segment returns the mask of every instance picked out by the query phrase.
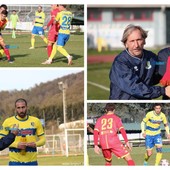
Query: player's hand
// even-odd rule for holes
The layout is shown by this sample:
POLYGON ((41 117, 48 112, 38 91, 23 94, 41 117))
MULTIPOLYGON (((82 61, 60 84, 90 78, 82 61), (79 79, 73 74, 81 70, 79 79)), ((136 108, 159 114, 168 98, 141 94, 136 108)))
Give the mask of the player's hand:
POLYGON ((30 142, 26 144, 28 145, 26 146, 34 148, 36 147, 36 143, 34 142, 30 142))
POLYGON ((20 149, 25 149, 27 144, 26 142, 19 142, 17 148, 20 149))
POLYGON ((142 136, 145 138, 146 137, 146 133, 142 133, 142 136))
POLYGON ((12 132, 15 136, 18 135, 19 132, 18 127, 19 129, 19 125, 14 124, 11 130, 11 134, 12 132))
POLYGON ((94 150, 96 154, 100 154, 100 148, 96 145, 95 144, 94 150))
POLYGON ((165 92, 166 96, 170 97, 170 86, 168 86, 165 88, 165 92))
POLYGON ((43 29, 46 30, 47 28, 47 26, 44 26, 43 29))
POLYGON ((128 151, 132 151, 132 148, 129 142, 126 142, 125 147, 126 147, 128 151))
POLYGON ((170 139, 170 134, 167 134, 167 139, 170 139))

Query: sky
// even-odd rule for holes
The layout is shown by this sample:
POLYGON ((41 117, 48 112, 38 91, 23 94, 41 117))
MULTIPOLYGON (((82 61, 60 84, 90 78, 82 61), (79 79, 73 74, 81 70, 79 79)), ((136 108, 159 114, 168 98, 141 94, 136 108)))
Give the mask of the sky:
POLYGON ((66 75, 72 74, 73 73, 77 73, 83 71, 83 69, 75 69, 58 68, 52 69, 30 68, 25 69, 19 68, 5 69, 1 68, 0 75, 1 75, 0 82, 0 91, 4 90, 8 90, 8 91, 16 89, 17 90, 25 90, 35 86, 36 84, 39 85, 40 83, 44 83, 55 79, 60 78, 66 75))

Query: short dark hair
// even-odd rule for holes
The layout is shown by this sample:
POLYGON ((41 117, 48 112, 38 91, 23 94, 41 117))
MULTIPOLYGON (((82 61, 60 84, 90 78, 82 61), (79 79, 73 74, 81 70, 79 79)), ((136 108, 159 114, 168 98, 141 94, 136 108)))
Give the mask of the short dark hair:
POLYGON ((65 4, 59 4, 65 8, 68 6, 65 4))
POLYGON ((111 111, 115 110, 115 105, 112 103, 107 103, 105 107, 106 112, 107 111, 111 111))
POLYGON ((15 102, 15 106, 16 108, 16 103, 21 102, 25 102, 25 103, 27 107, 27 101, 26 100, 22 98, 18 98, 15 102))
POLYGON ((3 4, 0 6, 1 9, 1 7, 5 9, 6 11, 7 9, 7 5, 3 4))
POLYGON ((8 11, 4 10, 0 13, 6 16, 8 15, 8 11))
POLYGON ((158 106, 162 107, 162 104, 160 103, 154 103, 153 106, 154 109, 157 105, 158 106))

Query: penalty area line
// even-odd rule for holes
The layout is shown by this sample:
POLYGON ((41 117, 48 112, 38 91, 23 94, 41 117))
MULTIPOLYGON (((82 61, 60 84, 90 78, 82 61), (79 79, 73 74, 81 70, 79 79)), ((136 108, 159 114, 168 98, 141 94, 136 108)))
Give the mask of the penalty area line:
POLYGON ((102 85, 89 81, 86 82, 89 84, 95 86, 102 89, 106 91, 110 91, 110 89, 102 85))

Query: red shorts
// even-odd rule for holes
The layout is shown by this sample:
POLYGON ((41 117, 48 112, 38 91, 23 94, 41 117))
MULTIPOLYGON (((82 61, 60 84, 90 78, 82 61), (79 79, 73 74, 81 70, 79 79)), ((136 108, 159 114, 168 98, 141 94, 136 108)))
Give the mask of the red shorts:
POLYGON ((48 41, 53 42, 51 43, 55 43, 57 41, 58 35, 58 34, 55 29, 50 29, 48 33, 48 41))
POLYGON ((119 143, 115 143, 114 147, 113 147, 109 149, 102 149, 102 152, 104 157, 107 161, 111 161, 112 159, 112 153, 119 158, 122 158, 129 154, 129 153, 122 143, 121 142, 119 143))

